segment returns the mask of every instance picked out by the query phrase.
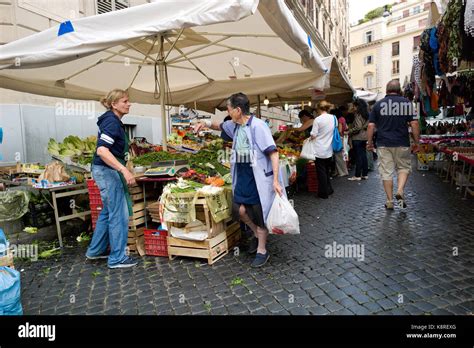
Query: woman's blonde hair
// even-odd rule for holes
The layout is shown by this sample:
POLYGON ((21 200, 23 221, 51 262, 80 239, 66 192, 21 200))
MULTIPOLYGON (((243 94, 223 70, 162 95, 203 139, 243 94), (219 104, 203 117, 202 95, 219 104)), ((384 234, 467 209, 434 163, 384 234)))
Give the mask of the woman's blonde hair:
POLYGON ((129 96, 127 92, 121 89, 115 89, 111 91, 110 91, 106 96, 101 98, 100 102, 105 108, 110 109, 112 108, 112 104, 116 102, 125 96, 129 96))
POLYGON ((334 105, 324 100, 322 101, 321 101, 316 105, 316 109, 319 111, 323 111, 328 112, 333 109, 334 109, 334 105))

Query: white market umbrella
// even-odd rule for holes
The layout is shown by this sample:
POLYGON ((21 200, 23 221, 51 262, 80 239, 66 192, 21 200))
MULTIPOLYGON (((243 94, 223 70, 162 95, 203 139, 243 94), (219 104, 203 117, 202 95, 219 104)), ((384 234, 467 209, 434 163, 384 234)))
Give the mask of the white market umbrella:
POLYGON ((225 100, 230 94, 241 91, 247 94, 254 104, 258 95, 264 95, 281 100, 297 100, 310 95, 314 89, 321 90, 329 88, 329 76, 337 72, 331 71, 332 57, 320 59, 307 35, 295 19, 283 0, 182 0, 178 1, 159 1, 119 11, 74 20, 10 43, 0 47, 0 81, 2 87, 25 92, 57 97, 90 100, 97 100, 113 88, 128 89, 132 102, 153 104, 160 103, 162 112, 163 144, 166 144, 166 130, 165 105, 192 105, 196 102, 199 109, 210 111, 225 106, 225 100))

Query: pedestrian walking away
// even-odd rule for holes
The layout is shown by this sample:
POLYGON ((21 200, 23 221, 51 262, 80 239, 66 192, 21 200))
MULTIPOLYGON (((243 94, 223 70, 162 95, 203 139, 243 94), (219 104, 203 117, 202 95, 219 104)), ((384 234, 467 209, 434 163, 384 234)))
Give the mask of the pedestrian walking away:
POLYGON ((350 110, 355 115, 353 124, 349 130, 349 134, 352 140, 356 160, 355 173, 353 177, 347 179, 351 181, 359 181, 368 179, 368 163, 366 151, 366 146, 368 137, 367 133, 367 129, 369 122, 368 117, 369 119, 368 105, 363 99, 356 99, 353 103, 350 110))
POLYGON ((405 197, 404 189, 411 171, 410 143, 408 127, 411 126, 414 142, 412 151, 417 154, 420 130, 417 118, 411 103, 408 99, 401 96, 400 83, 396 80, 392 80, 387 85, 386 96, 375 104, 369 118, 367 150, 371 151, 374 147, 372 140, 375 127, 377 130, 377 149, 379 165, 379 172, 383 182, 384 189, 386 193, 386 200, 385 207, 390 210, 394 210, 393 199, 393 177, 397 171, 397 191, 395 197, 400 208, 407 208, 405 197))
POLYGON ((331 175, 331 161, 333 154, 333 149, 332 145, 334 134, 334 130, 337 125, 337 117, 327 112, 335 107, 326 101, 320 101, 316 108, 318 115, 314 121, 311 133, 311 138, 314 142, 316 166, 316 169, 318 177, 318 197, 326 199, 334 192, 330 181, 331 175))

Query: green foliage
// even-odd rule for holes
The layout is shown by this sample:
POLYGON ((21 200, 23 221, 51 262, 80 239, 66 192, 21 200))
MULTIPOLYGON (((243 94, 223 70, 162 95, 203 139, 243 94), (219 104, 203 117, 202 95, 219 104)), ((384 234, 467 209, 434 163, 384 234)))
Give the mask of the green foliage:
MULTIPOLYGON (((366 13, 363 19, 360 19, 358 24, 362 24, 374 19, 381 17, 382 17, 383 14, 385 10, 385 6, 380 6, 382 7, 378 7, 366 13)), ((387 7, 388 11, 391 11, 393 4, 388 4, 387 7)))

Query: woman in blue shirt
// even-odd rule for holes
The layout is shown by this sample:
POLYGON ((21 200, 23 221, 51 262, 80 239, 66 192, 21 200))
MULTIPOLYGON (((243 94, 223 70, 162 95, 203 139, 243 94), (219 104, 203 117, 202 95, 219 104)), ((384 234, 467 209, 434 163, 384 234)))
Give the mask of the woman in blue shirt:
POLYGON ((109 110, 98 118, 97 124, 99 128, 97 146, 92 167, 92 176, 100 190, 103 206, 96 225, 91 243, 86 253, 87 259, 99 259, 108 258, 108 268, 127 268, 137 265, 137 261, 126 255, 126 250, 128 234, 128 223, 131 210, 131 204, 127 185, 135 184, 134 176, 125 166, 128 153, 128 140, 121 118, 128 113, 131 106, 127 92, 115 88, 106 97, 101 100, 102 105, 109 110), (110 255, 106 255, 107 246, 110 245, 110 255))

